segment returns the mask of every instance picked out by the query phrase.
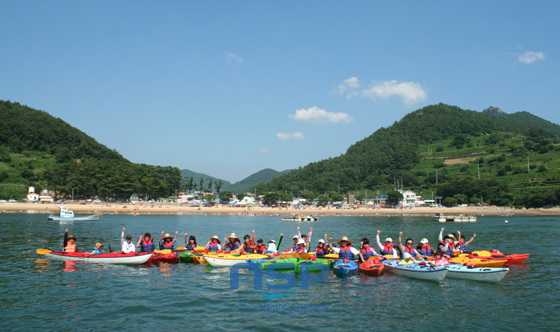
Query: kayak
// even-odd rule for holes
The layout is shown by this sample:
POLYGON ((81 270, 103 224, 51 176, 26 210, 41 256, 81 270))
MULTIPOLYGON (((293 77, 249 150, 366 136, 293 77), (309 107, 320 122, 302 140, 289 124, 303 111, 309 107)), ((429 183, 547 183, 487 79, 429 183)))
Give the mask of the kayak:
POLYGON ((508 262, 504 259, 484 258, 478 258, 474 257, 472 258, 467 254, 462 254, 458 256, 450 258, 453 263, 462 263, 460 264, 471 263, 478 267, 501 267, 508 262))
POLYGON ((285 258, 276 258, 269 261, 263 262, 261 261, 252 261, 259 265, 259 262, 262 266, 263 270, 267 270, 265 269, 272 264, 289 264, 291 265, 287 265, 280 268, 275 266, 275 270, 296 270, 297 266, 302 262, 306 260, 305 259, 296 257, 287 257, 285 258))
POLYGON ((358 265, 356 262, 352 261, 348 261, 346 262, 342 260, 340 260, 335 263, 333 267, 333 271, 336 275, 344 277, 351 274, 356 273, 358 270, 358 265))
POLYGON ((181 262, 186 263, 192 263, 194 262, 194 258, 192 257, 196 256, 196 254, 189 251, 184 251, 179 254, 179 258, 181 262))
POLYGON ((203 256, 205 261, 210 265, 214 267, 230 267, 238 263, 243 263, 247 260, 258 259, 263 259, 269 257, 268 255, 252 254, 241 255, 237 254, 205 254, 203 256))
POLYGON ((359 265, 358 267, 361 272, 371 276, 379 276, 383 271, 385 266, 378 260, 367 260, 359 265))
POLYGON ((152 257, 152 253, 141 253, 133 252, 129 253, 119 252, 107 253, 95 255, 85 252, 65 253, 53 251, 44 255, 52 260, 72 261, 88 263, 109 264, 117 264, 138 265, 146 263, 152 257))
POLYGON ((400 265, 398 260, 384 260, 382 263, 388 271, 396 274, 418 279, 436 281, 440 281, 444 279, 448 273, 448 269, 444 266, 433 266, 426 264, 414 263, 410 264, 400 265))
POLYGON ((507 260, 507 264, 522 264, 525 260, 529 258, 530 253, 524 254, 504 254, 496 250, 497 251, 475 251, 471 253, 473 255, 477 257, 491 258, 498 259, 505 259, 507 260))
POLYGON ((333 262, 325 258, 317 258, 314 260, 303 260, 298 263, 295 270, 298 274, 301 270, 303 265, 306 265, 308 271, 322 271, 322 269, 321 265, 325 266, 330 269, 333 264, 333 262))
POLYGON ((154 254, 155 259, 158 259, 159 257, 159 261, 173 263, 177 263, 179 258, 178 255, 179 254, 175 251, 173 251, 169 253, 162 253, 154 252, 153 256, 154 254))
POLYGON ((509 268, 490 268, 470 267, 463 265, 455 264, 451 264, 446 266, 448 270, 447 277, 451 278, 473 280, 477 281, 490 282, 498 282, 502 280, 506 275, 509 271, 509 268))

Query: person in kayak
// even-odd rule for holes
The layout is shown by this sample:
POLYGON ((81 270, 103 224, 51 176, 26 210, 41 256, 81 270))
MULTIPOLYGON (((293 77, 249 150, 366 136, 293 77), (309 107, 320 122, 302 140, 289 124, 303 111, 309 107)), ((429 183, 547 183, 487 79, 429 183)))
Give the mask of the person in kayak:
POLYGON ((412 255, 408 252, 404 252, 403 255, 403 259, 401 259, 398 263, 398 265, 406 265, 415 263, 415 261, 412 255))
POLYGON ((214 235, 212 238, 211 237, 205 247, 205 251, 208 252, 217 252, 223 249, 221 247, 221 243, 217 235, 214 235))
POLYGON ((97 255, 105 253, 104 252, 103 248, 104 246, 100 243, 96 243, 96 244, 92 252, 93 255, 97 255))
POLYGON ((155 250, 155 246, 153 242, 153 240, 150 233, 145 233, 143 238, 141 235, 136 246, 138 248, 140 248, 140 252, 152 252, 155 250))
POLYGON ((443 233, 445 229, 446 228, 441 228, 441 230, 438 237, 440 242, 438 245, 438 250, 441 250, 444 254, 444 256, 452 257, 454 256, 455 246, 455 238, 453 234, 449 234, 444 237, 443 238, 443 233))
POLYGON ((189 250, 190 251, 194 250, 197 246, 197 242, 195 236, 191 235, 189 239, 187 240, 188 233, 185 233, 184 238, 185 236, 185 250, 189 250))
POLYGON ((125 226, 122 230, 121 235, 121 250, 125 253, 135 252, 135 246, 132 242, 132 238, 130 234, 126 235, 126 241, 124 234, 126 230, 126 228, 125 226))
POLYGON ((283 233, 281 233, 280 236, 278 243, 274 240, 270 240, 267 242, 267 246, 266 253, 269 254, 273 254, 278 252, 278 249, 282 241, 283 237, 283 233))
POLYGON ((398 242, 399 248, 403 254, 403 258, 404 257, 404 253, 408 253, 414 258, 419 257, 421 256, 419 252, 413 247, 414 243, 412 239, 408 238, 405 242, 406 246, 403 246, 402 239, 403 232, 400 232, 399 235, 398 242))
POLYGON ((244 238, 244 242, 239 250, 240 251, 244 251, 249 254, 250 254, 254 253, 255 249, 255 232, 253 229, 252 234, 252 239, 249 235, 245 235, 244 238))
POLYGON ((467 248, 467 246, 471 244, 476 237, 477 235, 475 232, 472 237, 469 241, 465 243, 465 238, 460 231, 457 231, 459 239, 459 241, 456 246, 457 249, 462 253, 464 253, 468 251, 467 248))
POLYGON ((370 246, 369 241, 367 238, 363 238, 361 241, 359 249, 362 255, 363 260, 366 261, 372 257, 379 256, 381 256, 370 246))
POLYGON ((266 250, 267 252, 267 247, 264 243, 263 239, 261 238, 260 237, 257 241, 257 244, 254 249, 254 253, 259 254, 265 254, 266 250))
POLYGON ((291 250, 290 252, 305 253, 307 253, 307 249, 305 240, 303 239, 299 239, 296 248, 291 250))
POLYGON ((66 229, 65 232, 63 243, 63 252, 69 252, 67 253, 73 252, 77 252, 77 248, 76 243, 75 244, 76 239, 73 235, 69 235, 68 232, 70 230, 66 229))
POLYGON ((321 238, 318 242, 318 245, 316 249, 316 256, 320 258, 321 257, 325 257, 329 250, 326 244, 326 241, 322 239, 321 238))
POLYGON ((432 265, 437 266, 444 266, 449 264, 449 262, 444 258, 444 254, 443 251, 439 250, 437 250, 434 254, 432 262, 432 265))
POLYGON ((309 228, 309 232, 307 235, 303 234, 303 236, 300 232, 300 227, 297 227, 298 235, 298 242, 299 240, 299 239, 303 239, 306 245, 306 250, 310 249, 311 244, 310 244, 312 233, 312 227, 309 228))
POLYGON ((178 236, 178 231, 176 231, 174 239, 169 233, 165 233, 165 236, 163 231, 162 230, 159 247, 160 245, 160 250, 165 249, 169 249, 173 251, 174 249, 174 244, 177 240, 178 236))
POLYGON ((357 254, 362 262, 364 260, 362 255, 360 251, 353 247, 352 248, 352 243, 345 235, 341 240, 337 241, 337 242, 340 247, 333 247, 332 244, 333 238, 329 238, 329 249, 335 253, 339 255, 339 259, 348 260, 354 260, 354 256, 357 254))
POLYGON ((234 251, 241 248, 240 240, 236 235, 235 233, 231 233, 230 236, 225 238, 224 241, 225 245, 224 246, 224 250, 231 251, 229 252, 234 251))
POLYGON ((383 244, 380 241, 380 236, 381 230, 377 230, 377 236, 376 236, 378 247, 380 250, 381 255, 385 256, 392 255, 393 258, 397 258, 398 254, 395 246, 393 243, 392 239, 388 237, 383 244))
POLYGON ((427 258, 433 255, 434 252, 429 244, 429 242, 427 238, 422 238, 416 249, 419 254, 424 258, 427 258))

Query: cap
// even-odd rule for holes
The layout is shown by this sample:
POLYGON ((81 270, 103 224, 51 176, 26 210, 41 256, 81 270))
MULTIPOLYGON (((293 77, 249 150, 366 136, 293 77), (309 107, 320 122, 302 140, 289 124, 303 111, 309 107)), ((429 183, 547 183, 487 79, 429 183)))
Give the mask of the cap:
POLYGON ((299 235, 294 235, 293 238, 294 239, 300 238, 297 236, 299 235))
POLYGON ((393 242, 392 238, 386 238, 385 242, 393 242))
POLYGON ((321 239, 319 239, 318 243, 325 243, 325 240, 321 239))
POLYGON ((426 238, 422 238, 420 242, 420 243, 425 244, 429 243, 428 239, 426 238))

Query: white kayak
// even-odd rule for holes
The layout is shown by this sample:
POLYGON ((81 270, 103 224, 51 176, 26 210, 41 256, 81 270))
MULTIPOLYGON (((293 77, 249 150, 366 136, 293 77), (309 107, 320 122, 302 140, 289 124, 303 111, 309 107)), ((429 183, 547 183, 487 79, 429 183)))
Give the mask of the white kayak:
POLYGON ((47 257, 54 260, 72 261, 88 263, 109 264, 115 264, 138 265, 146 263, 152 256, 152 253, 110 253, 94 255, 89 253, 82 252, 72 253, 51 252, 44 255, 47 257))
POLYGON ((411 263, 413 264, 400 265, 399 262, 401 260, 383 260, 382 263, 388 271, 396 274, 418 279, 437 281, 442 281, 446 276, 449 270, 444 266, 438 267, 427 264, 411 263))
POLYGON ((447 277, 451 278, 472 280, 486 282, 498 282, 502 280, 506 275, 509 271, 509 268, 500 268, 478 267, 469 267, 464 265, 456 264, 452 264, 446 266, 448 270, 447 277))
POLYGON ((269 257, 269 255, 253 254, 242 255, 236 254, 238 255, 226 254, 208 254, 203 256, 204 260, 210 265, 214 267, 230 267, 238 263, 244 263, 248 260, 253 260, 264 259, 269 257))

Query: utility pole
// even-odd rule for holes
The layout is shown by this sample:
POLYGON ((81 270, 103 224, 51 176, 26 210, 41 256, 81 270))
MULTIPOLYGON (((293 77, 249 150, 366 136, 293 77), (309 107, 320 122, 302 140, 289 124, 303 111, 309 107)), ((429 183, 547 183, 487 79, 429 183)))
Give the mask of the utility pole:
POLYGON ((436 184, 438 184, 438 172, 436 168, 436 184))
POLYGON ((527 156, 528 171, 529 174, 530 172, 530 163, 529 156, 527 156))
POLYGON ((478 179, 479 181, 480 179, 480 164, 477 164, 478 179))

